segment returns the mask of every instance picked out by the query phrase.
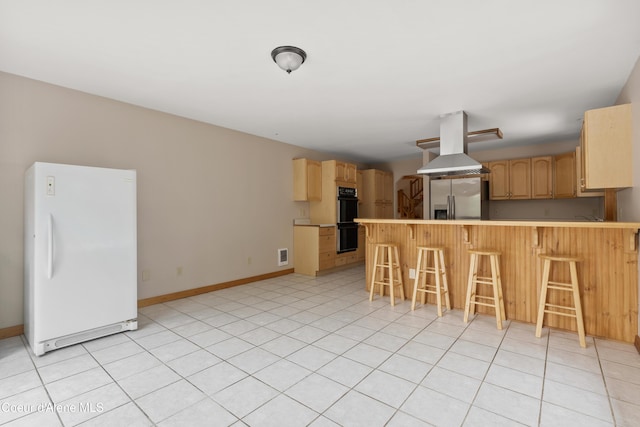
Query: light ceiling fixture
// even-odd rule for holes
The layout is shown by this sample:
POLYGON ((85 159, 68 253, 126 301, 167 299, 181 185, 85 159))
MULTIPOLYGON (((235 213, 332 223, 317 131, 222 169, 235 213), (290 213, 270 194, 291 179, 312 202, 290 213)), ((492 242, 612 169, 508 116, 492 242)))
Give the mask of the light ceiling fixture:
POLYGON ((297 47, 291 46, 281 46, 274 49, 271 53, 271 55, 275 63, 282 69, 289 73, 298 69, 302 63, 304 63, 306 59, 306 55, 305 51, 297 47))
MULTIPOLYGON (((468 143, 487 141, 498 139, 502 139, 503 135, 502 131, 498 128, 493 128, 481 130, 468 132, 467 137, 468 143)), ((437 137, 417 140, 416 143, 417 146, 423 149, 427 149, 438 148, 440 145, 440 136, 437 137)))

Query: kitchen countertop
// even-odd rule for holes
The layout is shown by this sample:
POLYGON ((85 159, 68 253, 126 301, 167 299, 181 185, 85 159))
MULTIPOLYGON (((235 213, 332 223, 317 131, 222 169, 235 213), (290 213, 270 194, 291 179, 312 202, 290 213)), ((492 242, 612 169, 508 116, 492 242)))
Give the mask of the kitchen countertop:
POLYGON ((634 222, 611 222, 589 221, 551 221, 511 220, 431 220, 409 219, 379 219, 357 218, 354 221, 363 224, 395 224, 418 225, 471 225, 494 226, 535 227, 555 227, 578 228, 590 228, 631 229, 640 230, 640 223, 634 222))

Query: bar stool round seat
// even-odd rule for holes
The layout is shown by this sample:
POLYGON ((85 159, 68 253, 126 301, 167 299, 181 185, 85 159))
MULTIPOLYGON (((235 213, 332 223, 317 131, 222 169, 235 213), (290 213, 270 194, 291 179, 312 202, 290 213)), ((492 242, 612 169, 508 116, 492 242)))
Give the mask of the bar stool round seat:
POLYGON ((586 348, 584 323, 579 290, 579 285, 577 273, 577 263, 583 260, 579 257, 571 256, 541 254, 539 257, 544 262, 543 267, 542 279, 536 327, 536 337, 540 337, 544 321, 545 313, 554 314, 576 319, 579 342, 581 347, 586 348), (550 277, 552 262, 557 262, 568 263, 571 280, 569 283, 563 282, 551 281, 550 277), (564 305, 552 304, 547 302, 548 290, 568 292, 572 294, 573 305, 564 305))
POLYGON ((418 253, 416 271, 413 292, 411 309, 415 310, 417 294, 421 293, 421 303, 425 306, 427 294, 435 294, 437 307, 438 316, 442 317, 442 299, 444 298, 447 310, 451 310, 450 299, 448 289, 448 282, 445 265, 444 252, 445 247, 434 247, 418 246, 418 253), (429 283, 428 276, 431 273, 434 277, 433 283, 429 283), (433 261, 431 266, 429 260, 431 254, 433 261))
POLYGON ((494 308, 495 312, 497 329, 501 330, 503 326, 502 323, 506 318, 502 290, 499 259, 501 252, 490 249, 471 249, 467 251, 470 255, 470 263, 464 317, 464 323, 468 322, 469 313, 474 314, 476 305, 480 305, 494 308), (478 276, 479 262, 481 256, 488 256, 490 265, 491 276, 482 277, 478 276), (488 285, 492 287, 492 296, 477 295, 477 284, 488 285))
POLYGON ((384 291, 385 287, 389 287, 391 305, 395 306, 395 288, 399 288, 401 300, 405 300, 404 288, 400 264, 397 244, 389 243, 376 243, 374 252, 370 285, 370 301, 373 301, 374 292, 377 286, 379 287, 380 297, 384 296, 384 291))

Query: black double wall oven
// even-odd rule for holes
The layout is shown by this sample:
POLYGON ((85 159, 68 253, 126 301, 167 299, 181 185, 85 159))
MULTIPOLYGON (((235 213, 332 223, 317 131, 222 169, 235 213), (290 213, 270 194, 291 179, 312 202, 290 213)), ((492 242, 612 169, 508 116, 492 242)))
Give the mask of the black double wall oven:
POLYGON ((337 252, 342 253, 351 251, 355 251, 358 247, 358 224, 354 221, 358 214, 358 204, 357 191, 355 188, 343 187, 337 187, 337 252))

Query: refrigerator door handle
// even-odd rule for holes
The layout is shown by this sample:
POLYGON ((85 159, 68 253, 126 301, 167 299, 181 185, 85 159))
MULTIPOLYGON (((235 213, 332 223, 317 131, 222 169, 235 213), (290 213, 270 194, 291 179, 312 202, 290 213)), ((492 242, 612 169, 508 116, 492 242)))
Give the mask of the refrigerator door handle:
POLYGON ((455 219, 456 217, 455 209, 456 207, 455 199, 455 195, 450 196, 452 197, 451 205, 452 209, 451 210, 452 214, 451 215, 451 219, 455 219))
POLYGON ((52 215, 53 214, 49 213, 48 218, 48 247, 47 270, 47 278, 51 280, 53 273, 53 220, 52 215))
POLYGON ((447 218, 445 219, 451 219, 451 195, 447 195, 447 218))

